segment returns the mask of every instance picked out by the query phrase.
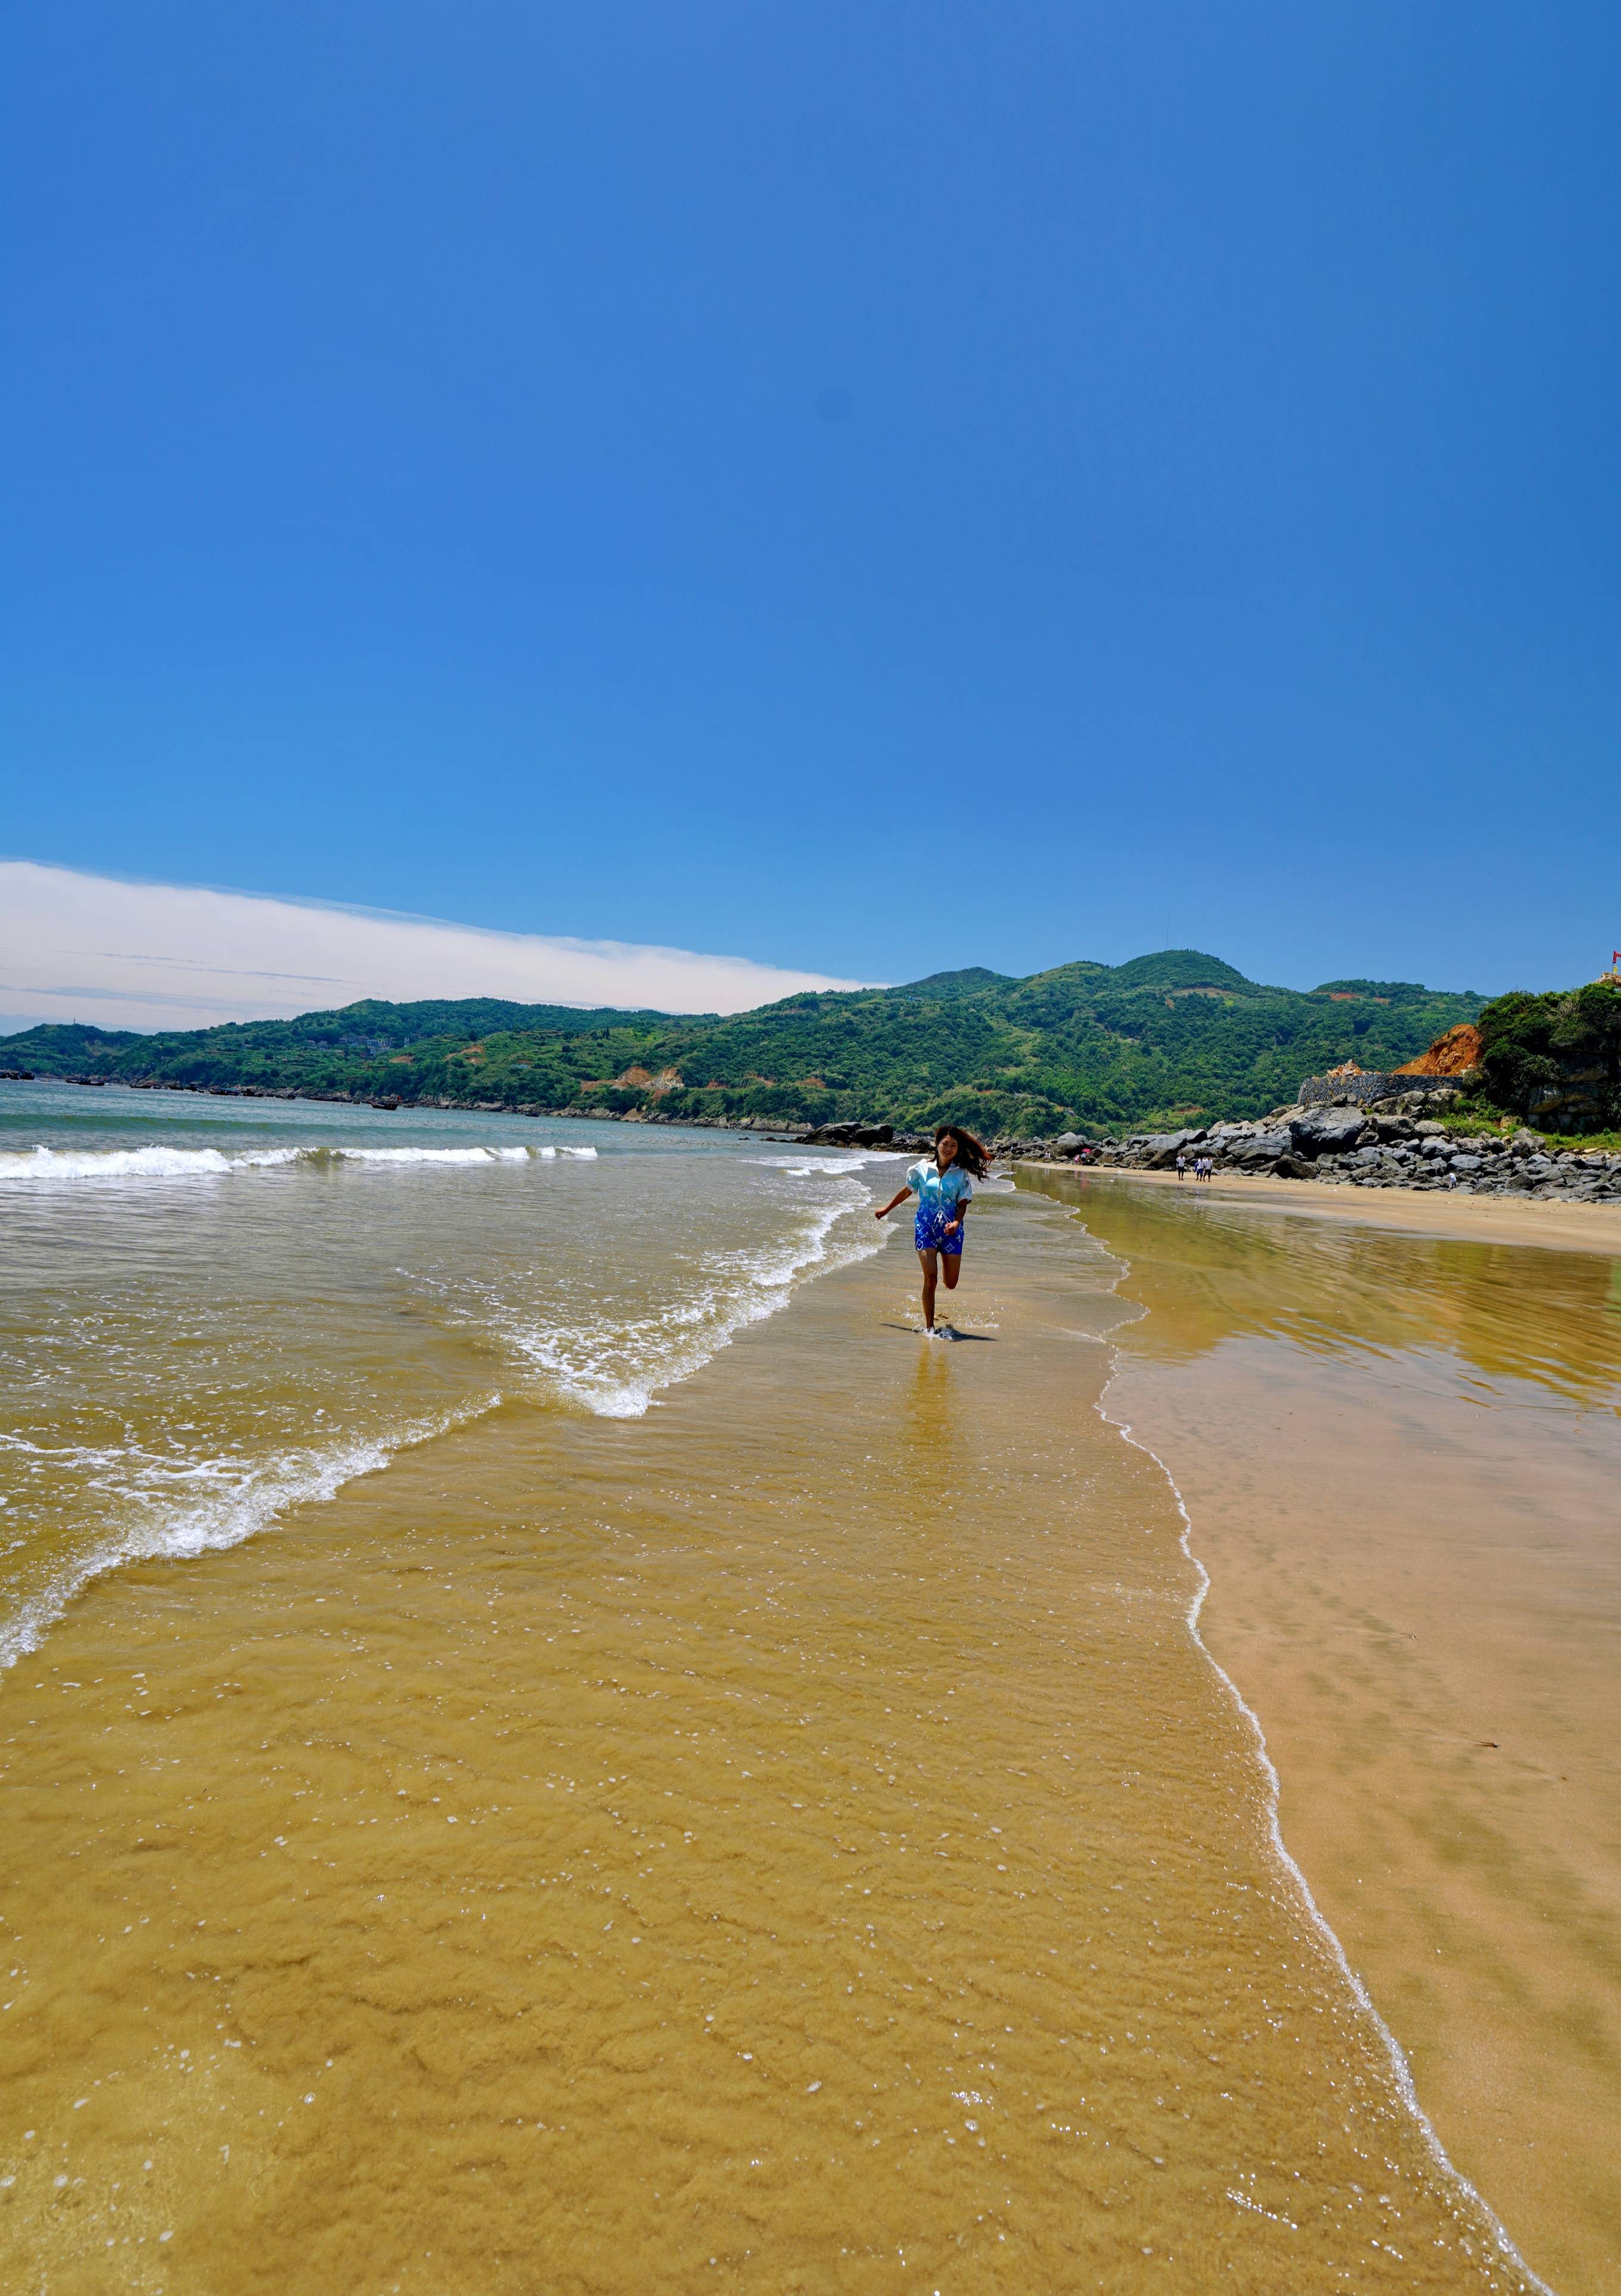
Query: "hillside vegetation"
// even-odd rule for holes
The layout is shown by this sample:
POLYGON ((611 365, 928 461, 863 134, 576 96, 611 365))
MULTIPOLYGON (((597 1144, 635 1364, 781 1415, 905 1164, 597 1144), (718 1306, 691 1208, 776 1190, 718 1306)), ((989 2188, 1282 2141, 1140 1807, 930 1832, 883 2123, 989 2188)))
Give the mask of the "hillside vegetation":
POLYGON ((952 1118, 988 1132, 1135 1128, 1192 1117, 1250 1117, 1291 1098, 1301 1078, 1354 1057, 1363 1068, 1394 1068, 1420 1054, 1440 1032, 1476 1017, 1483 1000, 1401 982, 1334 980, 1307 993, 1256 984, 1214 956, 1173 949, 1112 967, 1082 960, 1020 980, 975 967, 880 990, 800 995, 736 1017, 687 1017, 472 1000, 399 1004, 372 1001, 298 1018, 154 1035, 49 1025, 0 1041, 0 1063, 51 1074, 422 1101, 551 1111, 591 1109, 817 1123, 852 1119, 918 1126, 952 1118))
POLYGON ((1478 1014, 1479 1066, 1470 1078, 1475 1099, 1484 1111, 1502 1111, 1556 1134, 1596 1133, 1621 1126, 1621 986, 1605 978, 1570 990, 1542 993, 1514 991, 1486 1004, 1478 1014))

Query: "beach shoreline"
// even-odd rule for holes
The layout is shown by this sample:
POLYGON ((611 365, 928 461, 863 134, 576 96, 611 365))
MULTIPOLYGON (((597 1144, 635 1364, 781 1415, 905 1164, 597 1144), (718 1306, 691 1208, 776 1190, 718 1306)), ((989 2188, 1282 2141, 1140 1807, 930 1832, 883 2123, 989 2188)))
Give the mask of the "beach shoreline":
POLYGON ((1396 1187, 1366 1189, 1333 1182, 1297 1182, 1227 1173, 1206 1182, 1177 1178, 1174 1172, 1156 1172, 1011 1159, 1010 1168, 1028 1175, 1033 1185, 1054 1177, 1113 1187, 1166 1191, 1189 1198, 1402 1231, 1412 1234, 1621 1255, 1621 1206, 1520 1201, 1396 1187))
POLYGON ((1191 1550, 1211 1575, 1201 1630, 1257 1718, 1280 1778, 1280 1825, 1325 1916, 1400 2042, 1445 2149, 1497 2208, 1530 2260, 1568 2296, 1601 2296, 1621 2244, 1621 1713, 1613 1664, 1621 1575, 1605 1537, 1621 1452, 1616 1418, 1616 1215, 1572 1208, 1320 1193, 1259 1180, 1199 1188, 1169 1176, 1060 1174, 1036 1165, 1020 1182, 1069 1205, 1123 1267, 1119 1292, 1147 1313, 1118 1333, 1102 1411, 1161 1462, 1188 1511, 1191 1550))
POLYGON ((504 1406, 239 1546, 98 1582, 8 1683, 0 1785, 19 1851, 1 1905, 19 1985, 4 2022, 10 2107, 34 2132, 0 2213, 0 2246, 58 2260, 147 2241, 172 2296, 218 2284, 319 2296, 334 2285, 578 2285, 873 2290, 1236 2284, 1277 2296, 1354 2272, 1364 2290, 1525 2290, 1492 2225, 1429 2152, 1384 2049, 1275 1857, 1271 1796, 1251 1731, 1185 1628, 1197 1582, 1166 1472, 1096 1412, 1120 1317, 1114 1264, 1046 1204, 987 1193, 953 1347, 919 1344, 912 1253, 881 1252, 813 1283, 632 1422, 504 1406))

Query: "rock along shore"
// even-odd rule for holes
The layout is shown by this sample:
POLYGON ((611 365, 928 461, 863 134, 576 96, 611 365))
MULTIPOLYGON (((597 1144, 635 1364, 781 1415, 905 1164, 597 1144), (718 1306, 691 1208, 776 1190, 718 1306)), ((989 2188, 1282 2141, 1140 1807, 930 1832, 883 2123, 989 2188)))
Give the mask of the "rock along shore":
POLYGON ((1182 1155, 1191 1169, 1196 1159, 1208 1159, 1215 1172, 1368 1188, 1390 1188, 1579 1202, 1621 1202, 1621 1153, 1572 1151, 1532 1130, 1465 1138, 1448 1133, 1438 1118, 1453 1095, 1443 1088, 1397 1095, 1367 1106, 1350 1100, 1281 1107, 1261 1119, 1094 1142, 1071 1133, 1052 1141, 997 1140, 999 1157, 1118 1170, 1168 1171, 1182 1155))

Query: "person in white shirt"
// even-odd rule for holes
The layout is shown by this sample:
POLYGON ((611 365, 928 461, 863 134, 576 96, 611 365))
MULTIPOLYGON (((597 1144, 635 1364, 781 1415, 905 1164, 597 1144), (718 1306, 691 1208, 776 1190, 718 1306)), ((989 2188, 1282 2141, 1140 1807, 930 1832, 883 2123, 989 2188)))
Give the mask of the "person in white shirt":
POLYGON ((881 1221, 911 1194, 919 1198, 913 1236, 922 1270, 922 1305, 925 1331, 933 1335, 937 1275, 943 1267, 946 1290, 954 1291, 961 1273, 966 1212, 973 1194, 973 1178, 986 1176, 989 1153, 974 1136, 956 1125, 943 1125, 936 1128, 934 1155, 921 1160, 908 1171, 904 1187, 873 1216, 881 1221))

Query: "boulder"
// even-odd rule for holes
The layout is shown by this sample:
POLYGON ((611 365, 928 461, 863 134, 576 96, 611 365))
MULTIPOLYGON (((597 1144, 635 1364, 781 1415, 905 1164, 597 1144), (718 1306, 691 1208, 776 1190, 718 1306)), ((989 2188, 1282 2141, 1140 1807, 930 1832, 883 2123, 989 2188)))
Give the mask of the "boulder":
POLYGON ((1295 1153, 1295 1144, 1289 1133, 1256 1133, 1228 1143, 1228 1158, 1243 1170, 1273 1166, 1281 1158, 1295 1153))
POLYGON ((1331 1106, 1312 1110, 1290 1125, 1288 1136, 1295 1152, 1307 1158, 1343 1153, 1355 1146, 1368 1125, 1364 1111, 1359 1108, 1331 1106))
POLYGON ((816 1128, 804 1135, 806 1144, 871 1148, 892 1145, 896 1138, 893 1125, 864 1125, 855 1122, 838 1122, 816 1128))
POLYGON ((1178 1153, 1185 1152, 1194 1141, 1203 1139, 1203 1131, 1184 1129, 1174 1133, 1147 1136, 1141 1144, 1143 1151, 1142 1161, 1147 1168, 1158 1169, 1173 1166, 1178 1153))

